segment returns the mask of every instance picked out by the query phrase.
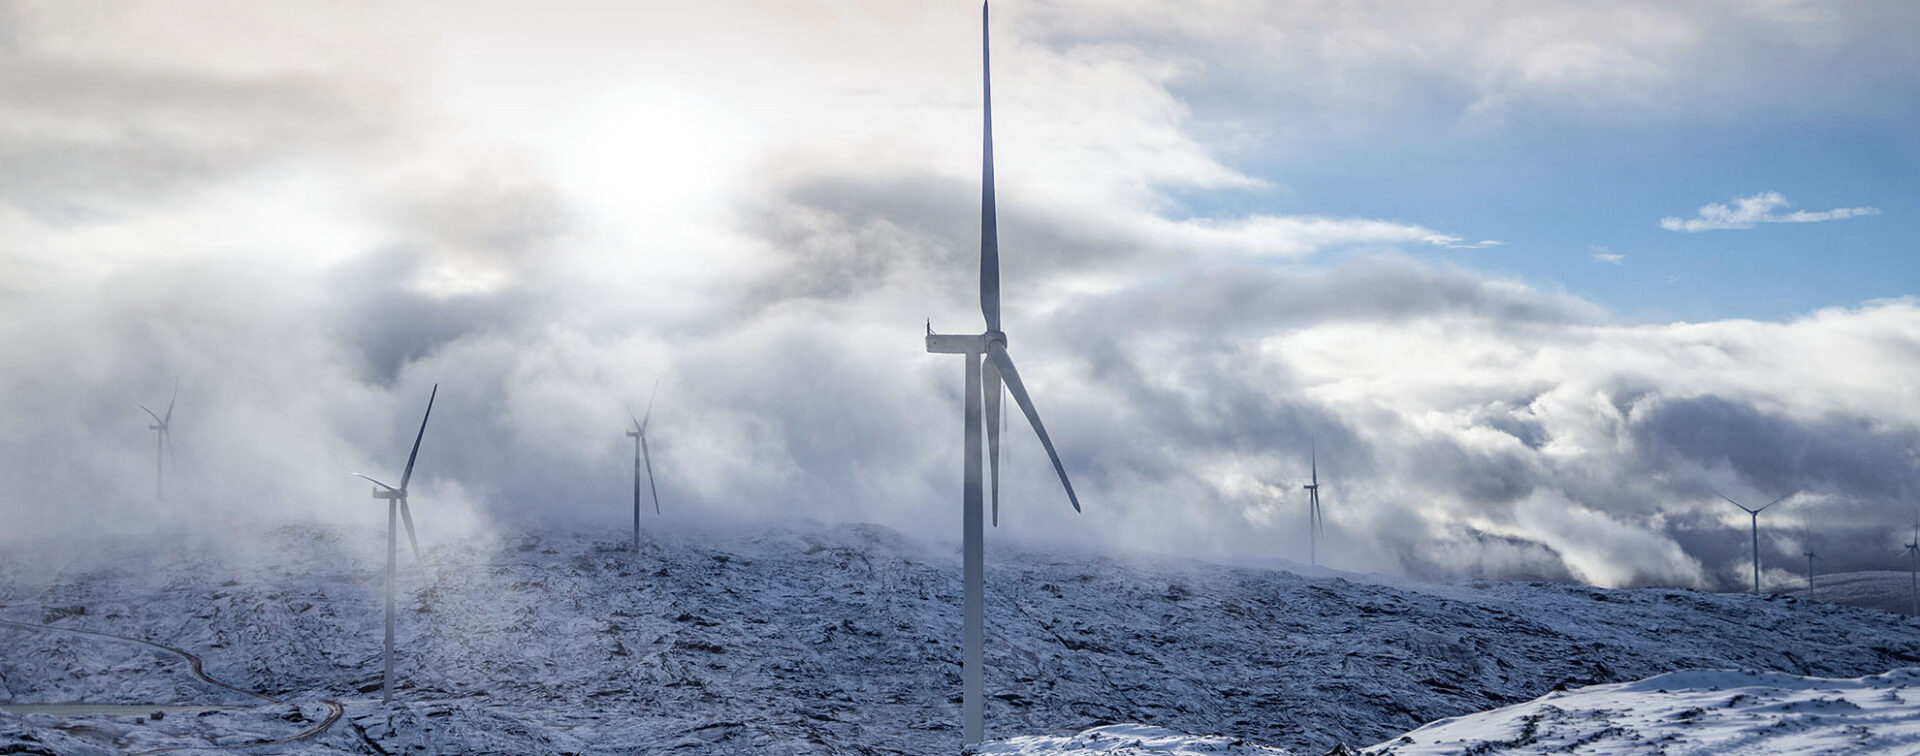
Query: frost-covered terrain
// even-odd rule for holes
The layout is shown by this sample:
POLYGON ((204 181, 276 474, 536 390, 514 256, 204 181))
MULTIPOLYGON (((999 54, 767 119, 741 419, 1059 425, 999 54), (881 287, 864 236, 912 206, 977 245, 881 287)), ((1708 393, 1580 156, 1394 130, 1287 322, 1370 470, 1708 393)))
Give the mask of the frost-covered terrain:
MULTIPOLYGON (((1830 754, 1906 756, 1920 751, 1920 668, 1852 679, 1828 679, 1749 671, 1701 670, 1669 673, 1638 681, 1557 691, 1527 703, 1435 722, 1396 739, 1357 751, 1363 756, 1508 756, 1583 753, 1625 756, 1684 754, 1830 754)), ((1109 725, 1070 735, 1022 736, 983 744, 974 752, 983 756, 1276 756, 1285 752, 1230 738, 1195 736, 1149 725, 1109 725)))
POLYGON ((1582 752, 1628 755, 1643 754, 1912 754, 1920 751, 1920 669, 1907 669, 1850 680, 1807 678, 1774 673, 1723 671, 1683 671, 1629 683, 1588 687, 1489 712, 1439 721, 1365 751, 1369 756, 1440 756, 1444 754, 1538 754, 1582 752))
MULTIPOLYGON (((344 701, 347 717, 292 752, 333 753, 611 752, 693 746, 703 753, 953 753, 958 747, 959 568, 955 544, 917 542, 872 525, 732 533, 654 532, 630 555, 617 534, 512 536, 431 546, 425 571, 403 556, 399 702, 378 704, 383 532, 289 525, 266 533, 251 557, 119 541, 84 559, 15 550, 0 559, 0 619, 124 634, 199 653, 210 676, 288 701, 269 705, 196 681, 164 654, 95 637, 0 626, 0 703, 234 704, 242 709, 138 723, 125 718, 70 719, 49 714, 0 715, 0 744, 74 753, 281 738, 309 726, 324 699, 344 701)), ((1901 616, 1793 598, 1650 589, 1617 591, 1549 584, 1422 585, 1179 561, 1024 551, 1001 544, 988 548, 988 736, 1067 734, 1130 721, 1318 755, 1340 744, 1384 743, 1425 723, 1532 700, 1557 688, 1630 681, 1674 670, 1733 668, 1850 679, 1920 663, 1920 626, 1901 616)))
POLYGON ((1019 736, 983 743, 970 751, 977 756, 1164 756, 1284 756, 1287 751, 1249 743, 1237 738, 1195 736, 1159 727, 1134 724, 1105 725, 1068 735, 1019 736))

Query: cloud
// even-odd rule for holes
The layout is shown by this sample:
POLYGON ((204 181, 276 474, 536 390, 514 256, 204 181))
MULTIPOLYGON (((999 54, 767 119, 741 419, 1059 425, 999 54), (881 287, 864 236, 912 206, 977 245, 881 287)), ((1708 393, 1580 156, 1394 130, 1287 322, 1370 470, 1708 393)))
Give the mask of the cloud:
POLYGON ((1459 237, 1437 234, 1433 234, 1420 240, 1432 245, 1450 249, 1478 249, 1499 246, 1503 246, 1504 242, 1493 240, 1482 240, 1475 242, 1469 242, 1459 237))
POLYGON ((1594 247, 1592 258, 1595 262, 1617 265, 1624 264, 1625 255, 1613 252, 1610 248, 1604 247, 1594 247))
POLYGON ((1837 208, 1819 212, 1797 211, 1783 214, 1775 212, 1792 204, 1778 191, 1766 191, 1754 195, 1736 198, 1732 207, 1717 202, 1701 206, 1695 218, 1665 217, 1660 222, 1660 226, 1669 231, 1694 232, 1712 230, 1749 229, 1760 223, 1803 223, 1828 221, 1879 214, 1879 210, 1872 207, 1837 208))
MULTIPOLYGON (((933 6, 879 4, 856 12, 691 7, 671 24, 582 3, 548 15, 407 5, 378 24, 342 23, 323 2, 187 26, 60 4, 19 6, 2 56, 59 87, 21 73, 0 87, 19 139, 0 140, 0 303, 0 510, 10 539, 109 528, 143 531, 230 519, 378 522, 355 471, 389 476, 403 461, 428 391, 441 387, 414 484, 415 518, 428 545, 464 528, 626 528, 631 450, 625 409, 661 380, 649 441, 667 520, 860 520, 950 540, 957 513, 962 373, 957 359, 924 353, 923 327, 978 328, 978 40, 933 6), (179 375, 177 497, 152 500, 152 438, 137 405, 161 400, 179 375), (684 112, 701 127, 650 130, 684 112)), ((1874 567, 1890 521, 1911 515, 1920 408, 1920 302, 1890 299, 1787 319, 1634 325, 1556 286, 1427 260, 1435 249, 1492 246, 1405 219, 1255 209, 1195 218, 1177 198, 1197 189, 1265 200, 1270 187, 1237 171, 1186 104, 1213 46, 1253 45, 1259 80, 1313 88, 1340 78, 1265 76, 1276 70, 1389 71, 1381 92, 1323 92, 1324 98, 1398 97, 1460 58, 1480 62, 1434 93, 1457 106, 1508 90, 1578 96, 1657 90, 1688 36, 1646 38, 1548 11, 1551 49, 1511 51, 1466 45, 1490 17, 1509 41, 1532 38, 1498 6, 1366 20, 1342 11, 1289 31, 1302 6, 1262 6, 1257 19, 1107 4, 1010 9, 995 40, 1003 305, 1011 349, 1088 508, 1073 516, 1033 436, 1009 418, 1000 536, 1223 557, 1305 557, 1300 479, 1317 447, 1333 565, 1425 575, 1576 579, 1612 584, 1738 585, 1743 531, 1706 492, 1805 491, 1762 544, 1769 561, 1800 539, 1874 567), (1284 45, 1332 27, 1342 44, 1284 45), (1425 47, 1394 41, 1432 23, 1425 47), (1646 61, 1613 78, 1611 61, 1646 61)))

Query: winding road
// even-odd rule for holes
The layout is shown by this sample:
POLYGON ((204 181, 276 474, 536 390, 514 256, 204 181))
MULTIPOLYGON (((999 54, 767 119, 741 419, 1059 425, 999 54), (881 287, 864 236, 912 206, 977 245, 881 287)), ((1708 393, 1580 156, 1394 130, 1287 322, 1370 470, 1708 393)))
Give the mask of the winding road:
MULTIPOLYGON (((0 625, 19 629, 87 635, 145 646, 178 656, 188 661, 190 674, 204 683, 276 704, 287 703, 281 699, 267 694, 241 688, 207 675, 200 657, 189 651, 137 638, 104 632, 0 620, 0 625)), ((175 746, 139 752, 136 756, 188 749, 205 750, 222 750, 250 748, 284 744, 312 738, 334 725, 344 714, 343 704, 333 700, 320 701, 328 708, 328 716, 309 729, 284 738, 231 745, 191 745, 175 746)), ((177 708, 170 706, 132 706, 138 710, 161 710, 177 708)), ((212 709, 232 707, 202 707, 212 709)))

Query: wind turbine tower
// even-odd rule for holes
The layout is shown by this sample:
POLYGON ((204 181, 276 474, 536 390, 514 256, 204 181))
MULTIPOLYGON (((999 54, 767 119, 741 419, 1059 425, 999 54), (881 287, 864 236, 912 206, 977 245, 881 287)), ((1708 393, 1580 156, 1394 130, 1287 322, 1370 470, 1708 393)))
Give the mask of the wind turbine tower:
POLYGON ((382 693, 384 702, 392 701, 395 634, 395 594, 397 550, 396 516, 403 518, 415 556, 416 564, 420 564, 420 553, 413 524, 407 504, 407 490, 437 391, 435 383, 418 433, 412 447, 400 484, 397 488, 360 473, 353 474, 380 486, 372 491, 372 498, 387 500, 389 507, 385 594, 385 626, 382 693))
POLYGON ((644 461, 648 484, 656 509, 656 515, 660 514, 659 502, 650 463, 650 456, 646 443, 646 431, 649 424, 654 398, 657 394, 658 380, 650 397, 645 418, 634 418, 629 407, 629 414, 633 424, 633 429, 627 432, 627 436, 635 439, 633 498, 633 517, 632 550, 636 555, 639 550, 640 506, 640 475, 644 461))
POLYGON ((1757 515, 1766 509, 1788 498, 1791 494, 1776 499, 1757 509, 1752 509, 1716 491, 1717 495, 1750 514, 1752 541, 1753 575, 1753 592, 1757 594, 1760 590, 1760 565, 1757 542, 1757 515))
POLYGON ((987 28, 988 10, 983 2, 982 15, 983 102, 983 170, 980 275, 980 301, 986 329, 980 334, 935 334, 929 326, 925 345, 928 353, 964 355, 965 359, 963 514, 963 744, 983 741, 984 533, 981 437, 984 401, 987 450, 992 461, 993 506, 997 525, 998 493, 998 454, 1002 383, 1026 417, 1049 456, 1076 513, 1081 508, 1058 455, 1008 353, 1006 334, 1001 331, 996 213, 993 170, 991 96, 987 28))
POLYGON ((1912 616, 1920 617, 1920 527, 1916 527, 1915 540, 1905 545, 1905 553, 1910 556, 1910 577, 1912 589, 1912 601, 1913 607, 1912 616))
POLYGON ((1310 452, 1311 482, 1303 487, 1309 493, 1310 534, 1310 563, 1317 566, 1317 544, 1323 532, 1321 510, 1318 493, 1320 486, 1317 480, 1317 450, 1310 452))
POLYGON ((170 421, 177 397, 179 380, 177 377, 173 392, 164 415, 158 414, 140 404, 141 409, 151 416, 155 422, 149 424, 149 429, 156 431, 156 499, 163 500, 164 461, 166 457, 174 456, 171 444, 170 429, 170 421))
POLYGON ((1808 599, 1812 601, 1815 597, 1814 564, 1815 560, 1821 559, 1814 551, 1807 551, 1803 554, 1808 558, 1808 599))

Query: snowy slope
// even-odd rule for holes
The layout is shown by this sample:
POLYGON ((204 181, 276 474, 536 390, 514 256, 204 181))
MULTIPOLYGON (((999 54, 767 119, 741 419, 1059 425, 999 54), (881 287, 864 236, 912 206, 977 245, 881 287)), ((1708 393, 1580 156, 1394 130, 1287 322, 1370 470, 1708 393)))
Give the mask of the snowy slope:
POLYGON ((980 756, 1167 756, 1287 756, 1283 750, 1248 743, 1236 738, 1195 736, 1163 728, 1136 724, 1120 724, 1093 728, 1071 735, 1020 736, 980 744, 968 752, 980 756))
POLYGON ((1555 693, 1525 704, 1436 722, 1364 752, 1370 756, 1434 756, 1469 753, 1489 756, 1581 752, 1629 755, 1642 754, 1912 754, 1920 751, 1920 668, 1854 679, 1805 678, 1774 673, 1727 671, 1690 671, 1665 674, 1637 682, 1595 686, 1555 693))
MULTIPOLYGON (((120 632, 198 651, 218 678, 289 700, 279 716, 328 697, 346 700, 348 720, 294 750, 315 753, 599 752, 691 746, 707 753, 944 753, 958 748, 959 567, 955 545, 917 542, 871 525, 740 533, 651 533, 636 558, 616 539, 552 533, 429 546, 429 570, 403 565, 401 704, 378 706, 381 532, 288 526, 262 536, 268 545, 250 559, 129 542, 106 544, 111 559, 67 563, 58 555, 13 552, 0 559, 0 619, 120 632)), ((1615 591, 1546 584, 1400 585, 1172 560, 1032 553, 996 545, 988 548, 988 736, 1072 733, 1109 723, 1140 722, 1317 754, 1337 744, 1377 743, 1430 721, 1527 701, 1558 687, 1627 681, 1680 669, 1738 668, 1853 678, 1920 662, 1920 627, 1901 617, 1801 599, 1656 590, 1615 591)), ((232 699, 111 643, 0 629, 0 702, 231 703, 232 699)), ((46 716, 0 716, 0 738, 49 733, 46 716)), ((299 727, 230 735, 275 738, 299 727)))

